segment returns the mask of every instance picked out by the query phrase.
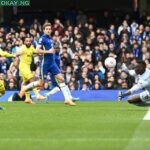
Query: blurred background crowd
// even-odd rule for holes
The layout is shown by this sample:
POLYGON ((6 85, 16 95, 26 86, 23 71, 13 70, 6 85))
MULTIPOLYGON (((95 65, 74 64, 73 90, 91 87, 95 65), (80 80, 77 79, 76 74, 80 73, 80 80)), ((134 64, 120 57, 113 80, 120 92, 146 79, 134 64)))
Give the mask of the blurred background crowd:
MULTIPOLYGON (((137 19, 133 16, 127 13, 120 16, 114 13, 110 13, 109 11, 104 11, 102 16, 98 18, 93 15, 91 17, 82 10, 78 10, 76 13, 72 12, 65 14, 58 12, 53 16, 55 18, 42 20, 35 18, 31 21, 26 18, 16 18, 8 24, 0 24, 0 48, 5 51, 15 54, 23 43, 23 38, 29 35, 32 35, 32 43, 35 48, 42 33, 42 25, 46 22, 52 22, 52 38, 57 48, 59 47, 61 62, 60 66, 66 80, 66 82, 71 90, 85 90, 118 89, 128 89, 135 83, 134 78, 122 69, 125 63, 129 69, 134 69, 137 60, 143 60, 147 63, 147 68, 150 69, 150 15, 144 14, 137 19), (116 68, 107 69, 104 64, 105 59, 110 56, 113 57, 117 60, 116 68)), ((10 69, 11 64, 15 59, 0 57, 0 76, 4 79, 7 90, 19 90, 21 82, 17 66, 10 69)), ((31 66, 34 76, 39 77, 39 57, 35 56, 33 59, 33 63, 31 66)), ((45 90, 49 90, 52 88, 51 83, 50 75, 48 75, 44 87, 45 90)))

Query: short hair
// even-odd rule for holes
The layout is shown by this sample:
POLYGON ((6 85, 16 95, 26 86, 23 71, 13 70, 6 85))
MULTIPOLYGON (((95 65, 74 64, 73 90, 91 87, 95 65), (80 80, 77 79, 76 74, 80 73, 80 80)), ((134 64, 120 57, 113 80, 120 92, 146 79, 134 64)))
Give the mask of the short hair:
POLYGON ((141 65, 145 68, 146 68, 146 64, 145 61, 139 60, 136 62, 140 65, 141 65))
POLYGON ((51 23, 45 23, 42 28, 43 28, 44 31, 46 27, 49 26, 51 27, 52 26, 51 23))
POLYGON ((23 44, 27 38, 31 38, 31 36, 29 35, 26 36, 22 38, 23 44))

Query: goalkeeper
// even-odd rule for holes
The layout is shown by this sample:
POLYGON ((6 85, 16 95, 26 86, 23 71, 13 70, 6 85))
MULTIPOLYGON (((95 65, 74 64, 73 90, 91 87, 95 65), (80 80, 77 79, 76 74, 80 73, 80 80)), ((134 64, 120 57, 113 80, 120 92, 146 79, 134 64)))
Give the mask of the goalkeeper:
POLYGON ((140 90, 144 89, 144 91, 138 94, 133 95, 128 98, 128 102, 131 103, 135 104, 139 103, 143 103, 143 102, 145 103, 150 102, 150 70, 146 68, 146 63, 143 61, 138 61, 136 66, 134 70, 128 70, 130 75, 134 76, 136 78, 137 82, 132 88, 127 91, 123 93, 124 92, 119 92, 118 97, 119 100, 121 100, 125 97, 132 94, 133 93, 140 90))

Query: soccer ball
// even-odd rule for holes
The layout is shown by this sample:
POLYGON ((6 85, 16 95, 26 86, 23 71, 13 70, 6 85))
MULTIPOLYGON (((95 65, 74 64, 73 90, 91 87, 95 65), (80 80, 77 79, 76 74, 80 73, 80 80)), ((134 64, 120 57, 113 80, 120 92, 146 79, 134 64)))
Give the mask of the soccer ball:
POLYGON ((116 59, 112 57, 108 57, 104 60, 106 61, 104 62, 106 67, 109 68, 114 68, 116 65, 116 59))

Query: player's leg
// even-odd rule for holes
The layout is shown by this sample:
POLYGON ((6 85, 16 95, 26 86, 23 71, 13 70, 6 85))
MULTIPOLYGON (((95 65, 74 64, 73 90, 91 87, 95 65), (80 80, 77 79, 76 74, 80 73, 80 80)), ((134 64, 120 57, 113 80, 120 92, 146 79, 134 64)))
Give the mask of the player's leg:
POLYGON ((49 72, 54 75, 55 75, 55 80, 56 78, 57 83, 59 86, 65 98, 65 102, 63 103, 74 106, 75 105, 76 105, 72 100, 71 94, 69 89, 67 85, 65 84, 63 75, 60 73, 60 70, 56 64, 52 64, 54 65, 47 65, 41 66, 41 75, 42 79, 47 76, 49 72))
POLYGON ((50 74, 51 84, 52 82, 52 87, 58 87, 58 85, 54 75, 52 74, 50 74))
POLYGON ((146 103, 150 102, 150 95, 148 91, 144 91, 144 92, 139 93, 141 94, 136 94, 130 97, 129 96, 128 102, 133 104, 140 103, 146 103))
MULTIPOLYGON (((52 90, 51 90, 47 93, 45 94, 48 100, 48 97, 55 94, 60 91, 60 89, 58 85, 54 75, 52 73, 50 77, 51 77, 52 88, 53 86, 52 90)), ((79 101, 79 97, 73 97, 72 95, 72 100, 73 102, 78 101, 79 101)))
POLYGON ((21 65, 23 66, 19 66, 19 70, 21 75, 23 79, 23 81, 27 82, 25 83, 27 84, 23 85, 21 90, 23 91, 27 91, 30 90, 35 87, 40 86, 40 81, 34 81, 33 78, 34 77, 31 71, 30 66, 26 65, 21 65), (28 81, 28 85, 27 83, 28 81))
POLYGON ((31 82, 27 85, 31 85, 31 87, 33 91, 36 96, 37 101, 38 100, 42 100, 46 99, 46 97, 42 95, 41 95, 39 91, 40 91, 40 87, 43 87, 43 83, 44 84, 42 80, 38 79, 36 82, 35 79, 33 77, 28 81, 31 82))
POLYGON ((24 86, 26 86, 28 83, 28 79, 23 77, 22 88, 20 92, 19 91, 19 96, 23 101, 24 100, 25 103, 30 104, 34 104, 34 103, 31 98, 30 96, 30 92, 25 90, 22 90, 24 86), (25 99, 23 99, 23 98, 24 98, 25 99))
POLYGON ((24 77, 26 76, 22 76, 23 80, 21 89, 18 95, 19 95, 19 96, 22 100, 25 95, 25 101, 24 99, 25 103, 30 104, 34 104, 34 103, 30 97, 30 92, 29 91, 24 89, 25 86, 26 88, 26 84, 27 85, 29 81, 27 80, 29 79, 24 77))
POLYGON ((65 82, 63 74, 61 74, 60 70, 57 65, 53 65, 52 69, 51 67, 51 72, 54 76, 55 74, 55 78, 57 82, 57 83, 61 90, 63 94, 65 99, 64 103, 72 106, 73 106, 77 105, 73 102, 71 93, 68 87, 69 86, 65 84, 65 82))
MULTIPOLYGON (((52 74, 50 75, 52 86, 53 87, 52 90, 47 93, 46 92, 46 96, 49 96, 54 94, 60 91, 60 89, 54 75, 52 74)), ((72 101, 75 101, 73 102, 78 101, 79 101, 79 97, 73 97, 71 94, 72 99, 71 97, 72 101)))
POLYGON ((146 103, 150 103, 150 95, 149 91, 146 90, 140 93, 140 97, 141 101, 146 103))
POLYGON ((60 73, 56 75, 55 76, 55 77, 61 90, 63 94, 65 99, 64 103, 70 105, 75 106, 73 105, 77 105, 72 101, 72 96, 70 91, 68 87, 65 83, 63 75, 60 73))
POLYGON ((29 83, 30 84, 24 85, 23 85, 21 90, 23 91, 27 91, 32 89, 36 87, 40 87, 42 83, 41 82, 39 79, 38 81, 34 81, 29 83))
POLYGON ((52 74, 51 73, 50 78, 51 78, 52 90, 45 94, 48 96, 52 95, 60 91, 60 88, 59 88, 56 80, 54 75, 52 74))
POLYGON ((33 91, 36 96, 36 99, 39 100, 45 100, 47 98, 45 96, 41 95, 39 91, 41 91, 36 87, 32 89, 34 90, 33 91))
MULTIPOLYGON (((9 99, 8 101, 10 102, 15 101, 25 101, 26 97, 26 95, 25 95, 21 98, 19 95, 19 93, 15 92, 9 99)), ((31 95, 27 98, 30 98, 31 100, 31 95)))
POLYGON ((130 96, 127 101, 130 103, 134 103, 132 104, 142 102, 141 97, 140 99, 140 94, 136 94, 131 96, 130 96))
POLYGON ((35 87, 39 87, 43 85, 41 84, 43 84, 41 80, 34 81, 34 78, 32 73, 29 67, 26 67, 26 68, 25 72, 23 69, 22 73, 22 77, 23 76, 25 81, 30 83, 27 84, 22 86, 21 93, 20 91, 21 94, 20 95, 27 91, 31 90, 32 88, 36 96, 37 100, 43 100, 47 97, 42 96, 39 92, 39 90, 35 87))
POLYGON ((26 91, 25 94, 25 103, 30 104, 34 104, 34 103, 31 98, 30 96, 30 92, 28 91, 26 91))
MULTIPOLYGON (((4 93, 5 95, 5 87, 4 82, 1 78, 0 81, 0 98, 4 93)), ((0 106, 0 110, 4 110, 4 107, 0 106)))
MULTIPOLYGON (((39 100, 43 100, 47 97, 42 96, 39 91, 41 91, 37 88, 40 87, 41 87, 42 83, 42 81, 41 80, 35 81, 34 81, 32 77, 29 81, 30 83, 24 86, 23 85, 23 90, 28 93, 27 91, 31 90, 31 88, 36 96, 36 99, 39 100)), ((29 94, 27 94, 27 97, 29 97, 29 94)))
POLYGON ((28 83, 29 85, 29 81, 32 77, 33 79, 33 76, 30 69, 30 66, 29 66, 25 64, 21 64, 20 66, 19 64, 19 71, 23 81, 21 87, 21 91, 20 89, 19 96, 22 98, 25 94, 25 92, 29 90, 28 83))
MULTIPOLYGON (((52 95, 58 92, 59 91, 61 90, 59 88, 57 82, 54 75, 53 76, 53 71, 55 71, 55 67, 50 67, 50 65, 41 65, 40 74, 40 78, 44 81, 45 80, 48 74, 51 73, 51 74, 50 78, 51 76, 52 85, 54 88, 49 92, 45 94, 47 96, 52 95)), ((59 74, 59 72, 58 70, 60 69, 57 70, 59 74)), ((43 81, 43 86, 44 84, 44 83, 43 81)))
POLYGON ((16 92, 12 95, 12 98, 8 101, 24 101, 25 99, 25 94, 22 98, 18 95, 20 94, 16 92))
POLYGON ((64 103, 70 105, 75 106, 73 105, 77 105, 72 101, 72 98, 71 93, 68 87, 65 83, 63 75, 60 73, 60 70, 56 64, 52 65, 49 69, 49 72, 54 75, 55 75, 55 80, 56 78, 57 83, 59 86, 63 94, 65 99, 64 103))

